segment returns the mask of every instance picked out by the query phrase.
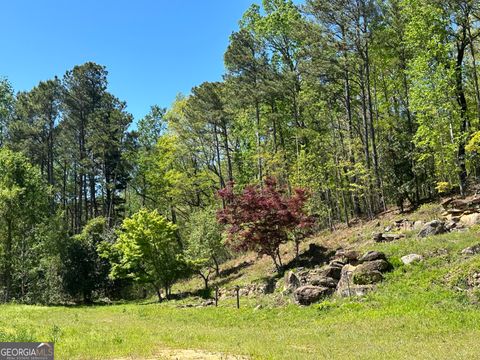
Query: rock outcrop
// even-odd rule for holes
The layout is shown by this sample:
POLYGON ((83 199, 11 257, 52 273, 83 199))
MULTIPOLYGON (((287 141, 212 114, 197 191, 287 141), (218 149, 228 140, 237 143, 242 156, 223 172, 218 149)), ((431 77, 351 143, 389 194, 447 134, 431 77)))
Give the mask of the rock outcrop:
POLYGON ((443 201, 442 204, 444 211, 442 215, 447 221, 455 224, 454 228, 458 228, 469 227, 480 223, 480 196, 478 195, 477 195, 463 199, 458 199, 450 198, 443 201))
MULTIPOLYGON (((361 256, 358 252, 353 253, 346 250, 341 249, 336 252, 334 259, 328 264, 322 267, 306 270, 302 270, 294 275, 299 279, 301 286, 294 290, 294 297, 296 302, 302 305, 313 303, 333 293, 343 297, 350 296, 362 296, 375 288, 375 284, 383 280, 385 272, 390 271, 392 267, 388 261, 384 253, 376 251, 369 251, 361 256)), ((288 273, 285 280, 285 287, 293 281, 295 283, 293 275, 288 273)))

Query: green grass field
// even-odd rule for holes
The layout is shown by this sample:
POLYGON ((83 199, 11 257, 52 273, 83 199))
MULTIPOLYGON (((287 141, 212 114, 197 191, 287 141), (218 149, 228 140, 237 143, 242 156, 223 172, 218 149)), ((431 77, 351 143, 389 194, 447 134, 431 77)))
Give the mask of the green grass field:
POLYGON ((310 307, 298 307, 292 304, 274 306, 278 293, 260 298, 242 299, 242 309, 236 310, 233 300, 224 300, 218 308, 179 308, 192 299, 161 304, 150 303, 121 304, 106 306, 80 307, 50 307, 15 305, 1 306, 0 341, 55 341, 57 359, 161 359, 162 349, 195 349, 235 355, 243 355, 253 359, 478 359, 478 341, 480 334, 480 308, 477 304, 478 298, 475 291, 462 291, 467 275, 480 270, 480 255, 466 258, 459 254, 464 247, 480 242, 477 228, 465 233, 453 233, 420 240, 412 236, 390 244, 374 244, 367 242, 359 245, 362 250, 377 249, 386 252, 396 267, 374 293, 362 299, 331 299, 310 307), (413 252, 425 255, 425 262, 410 266, 400 265, 399 257, 413 252), (260 309, 254 309, 259 304, 264 306, 260 309))

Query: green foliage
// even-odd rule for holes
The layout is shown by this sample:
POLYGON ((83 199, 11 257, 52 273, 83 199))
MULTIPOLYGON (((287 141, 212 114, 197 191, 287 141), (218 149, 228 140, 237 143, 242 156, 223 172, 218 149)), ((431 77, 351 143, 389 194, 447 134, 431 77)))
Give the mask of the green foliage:
POLYGON ((8 135, 8 128, 9 124, 13 117, 15 100, 13 88, 8 80, 4 78, 0 78, 0 146, 3 146, 8 135))
POLYGON ((75 300, 81 299, 85 303, 92 303, 93 299, 94 291, 99 290, 106 287, 109 270, 108 263, 98 255, 97 249, 104 238, 106 226, 106 219, 102 217, 98 217, 91 220, 86 224, 81 233, 71 237, 62 250, 62 270, 61 270, 63 285, 65 292, 75 300))
POLYGON ((35 271, 38 267, 41 259, 42 236, 46 233, 46 225, 49 220, 48 203, 50 190, 42 179, 38 169, 30 165, 26 157, 21 154, 5 149, 0 149, 0 240, 2 253, 1 262, 3 278, 3 297, 7 300, 14 298, 24 299, 32 289, 33 283, 37 277, 35 271))
POLYGON ((161 301, 160 289, 164 288, 167 297, 173 283, 186 273, 186 266, 181 256, 182 250, 176 235, 176 226, 167 220, 155 210, 151 211, 143 209, 130 217, 124 220, 118 234, 118 238, 114 244, 103 247, 103 256, 111 259, 111 270, 110 275, 113 279, 118 278, 129 278, 136 282, 151 284, 157 292, 161 301))
POLYGON ((185 257, 194 271, 200 274, 204 280, 206 289, 208 286, 209 275, 214 271, 219 275, 219 265, 228 258, 229 254, 224 245, 222 234, 222 227, 217 220, 216 215, 216 210, 212 206, 192 213, 189 220, 185 227, 185 239, 186 244, 185 257))
MULTIPOLYGON (((478 151, 480 119, 480 95, 478 69, 480 10, 474 1, 387 0, 383 1, 305 0, 302 4, 289 0, 264 0, 249 7, 240 20, 238 30, 231 34, 224 56, 226 72, 221 81, 200 83, 187 96, 179 95, 169 110, 156 105, 134 125, 126 103, 110 93, 107 67, 91 62, 75 66, 62 76, 43 81, 28 91, 15 93, 7 79, 0 80, 0 147, 25 154, 25 168, 33 165, 40 201, 23 203, 23 188, 35 187, 17 180, 0 184, 1 229, 3 273, 11 273, 10 292, 26 301, 62 300, 60 273, 71 297, 96 298, 129 289, 127 282, 108 282, 96 277, 101 284, 85 284, 85 290, 75 289, 73 269, 86 274, 98 273, 91 222, 100 217, 106 219, 102 251, 109 252, 118 276, 129 272, 121 265, 124 254, 115 248, 115 231, 129 215, 153 210, 176 226, 171 266, 187 267, 205 277, 216 267, 214 255, 221 241, 209 210, 229 205, 215 195, 233 181, 240 190, 251 185, 265 186, 265 180, 274 176, 290 193, 297 185, 309 190, 308 212, 316 217, 318 227, 334 229, 340 221, 350 225, 359 218, 370 218, 397 205, 400 211, 413 208, 446 192, 465 195, 480 175, 478 151), (21 255, 10 259, 6 254, 21 255)), ((157 287, 169 287, 177 275, 166 281, 156 279, 157 287)), ((127 277, 144 283, 147 277, 138 272, 127 277)))

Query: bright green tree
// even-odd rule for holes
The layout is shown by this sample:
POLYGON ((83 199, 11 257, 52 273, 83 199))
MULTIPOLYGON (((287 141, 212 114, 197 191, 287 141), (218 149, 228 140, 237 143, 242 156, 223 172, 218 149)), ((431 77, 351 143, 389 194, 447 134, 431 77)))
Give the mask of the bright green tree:
POLYGON ((171 287, 186 271, 186 267, 181 255, 182 250, 175 236, 176 226, 161 215, 156 210, 150 211, 143 209, 130 217, 125 219, 121 227, 117 241, 112 246, 103 246, 103 256, 110 258, 112 267, 109 275, 113 278, 129 278, 139 283, 152 285, 157 293, 159 301, 162 301, 161 289, 164 288, 166 299, 169 295, 171 287))
POLYGON ((47 222, 49 216, 48 207, 50 190, 41 177, 39 169, 32 166, 22 154, 5 149, 0 149, 0 224, 1 262, 3 277, 3 297, 7 302, 14 297, 23 297, 27 293, 30 282, 26 267, 32 268, 35 262, 39 261, 34 251, 38 244, 43 224, 47 222), (19 272, 26 276, 18 276, 19 272))
POLYGON ((224 245, 222 235, 222 227, 216 219, 216 210, 212 207, 196 211, 191 215, 188 223, 185 229, 186 235, 186 257, 191 263, 194 270, 204 281, 205 289, 208 289, 210 276, 214 271, 217 277, 220 275, 219 264, 228 257, 228 253, 224 245))

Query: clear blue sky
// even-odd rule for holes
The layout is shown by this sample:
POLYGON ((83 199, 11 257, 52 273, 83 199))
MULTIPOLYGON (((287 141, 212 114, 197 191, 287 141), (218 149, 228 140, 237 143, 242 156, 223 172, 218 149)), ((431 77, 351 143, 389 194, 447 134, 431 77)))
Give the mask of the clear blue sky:
POLYGON ((61 76, 76 64, 92 61, 105 65, 109 72, 110 92, 128 103, 128 109, 137 120, 148 112, 150 105, 157 104, 168 108, 179 92, 188 94, 192 87, 202 82, 220 80, 223 72, 223 55, 231 32, 237 29, 238 21, 244 12, 254 0, 78 0, 74 1, 58 0, 11 0, 2 2, 0 13, 0 76, 6 76, 12 83, 16 91, 30 89, 40 81, 51 78, 55 75, 61 76))

